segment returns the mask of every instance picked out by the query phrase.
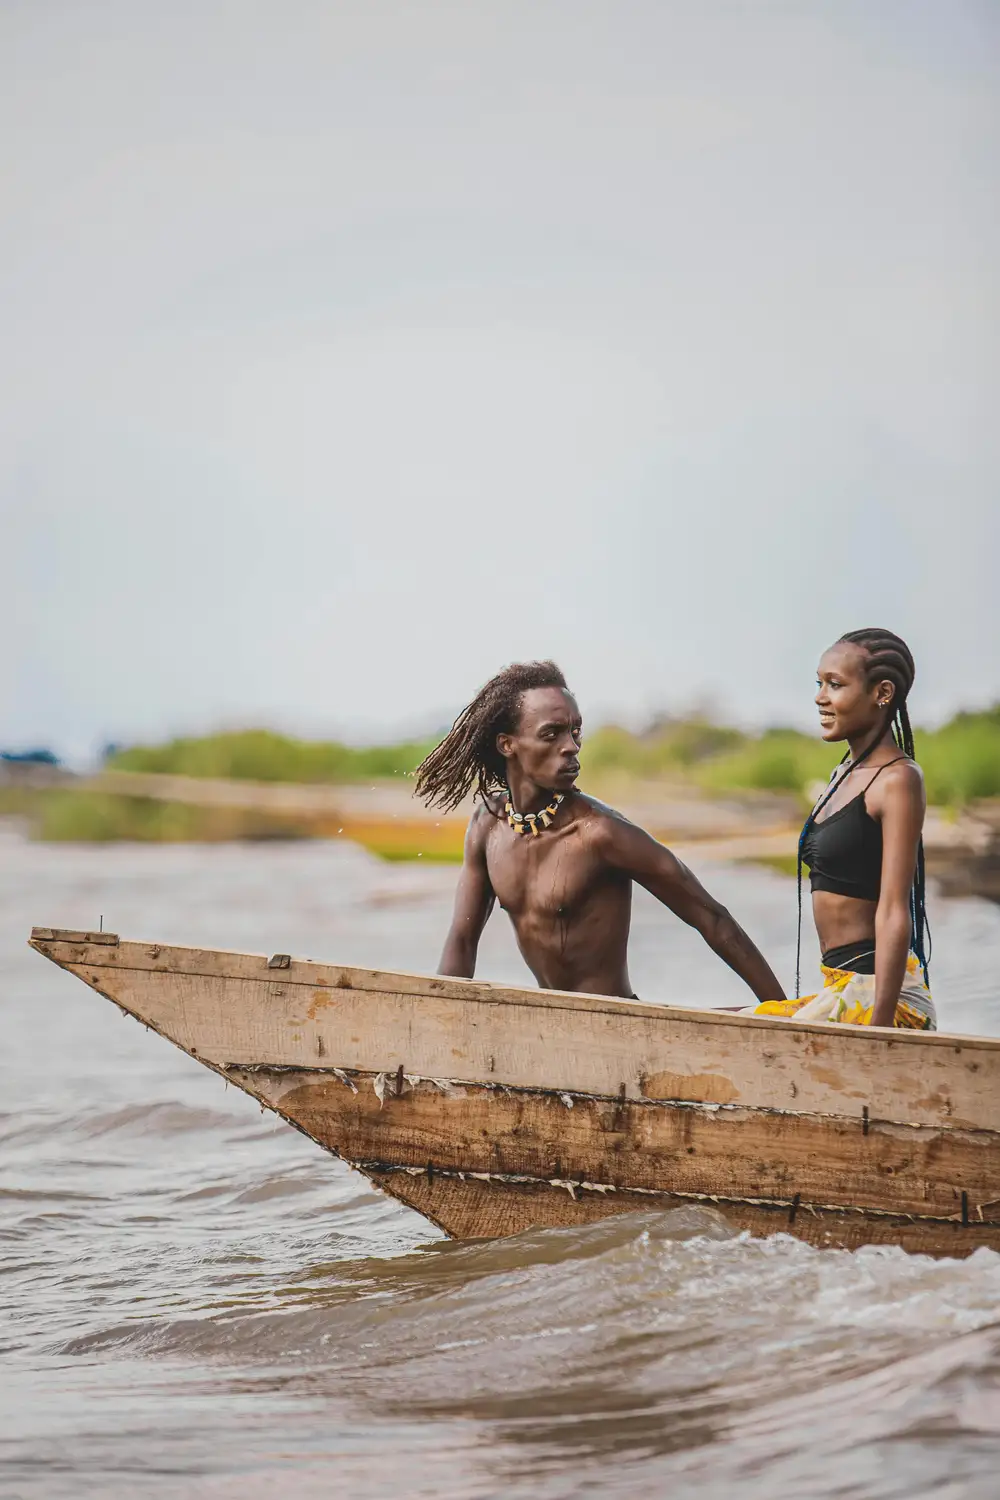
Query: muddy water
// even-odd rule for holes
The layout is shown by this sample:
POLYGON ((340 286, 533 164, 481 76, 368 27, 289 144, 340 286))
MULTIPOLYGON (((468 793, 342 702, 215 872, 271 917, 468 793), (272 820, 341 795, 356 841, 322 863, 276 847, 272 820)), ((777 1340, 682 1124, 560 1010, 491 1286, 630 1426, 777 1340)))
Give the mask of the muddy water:
MULTIPOLYGON (((29 845, 10 832, 0 835, 0 1494, 22 1497, 442 1497, 721 1497, 725 1500, 996 1496, 1000 1466, 1000 1256, 982 1251, 965 1262, 932 1262, 891 1250, 819 1253, 785 1237, 755 1243, 706 1210, 620 1217, 582 1230, 536 1232, 503 1242, 455 1245, 365 1182, 23 945, 30 923, 110 927, 126 935, 418 969, 434 967, 455 875, 451 869, 383 866, 352 847, 64 848, 29 845)), ((1000 1034, 1000 909, 977 902, 934 903, 936 999, 950 1029, 1000 1034)), ((742 992, 697 940, 644 898, 637 907, 632 976, 640 995, 696 1003, 738 1003, 742 992)), ((786 879, 756 869, 701 870, 787 976, 794 954, 794 888, 786 879)), ((515 980, 525 973, 500 917, 487 930, 482 973, 515 980)))

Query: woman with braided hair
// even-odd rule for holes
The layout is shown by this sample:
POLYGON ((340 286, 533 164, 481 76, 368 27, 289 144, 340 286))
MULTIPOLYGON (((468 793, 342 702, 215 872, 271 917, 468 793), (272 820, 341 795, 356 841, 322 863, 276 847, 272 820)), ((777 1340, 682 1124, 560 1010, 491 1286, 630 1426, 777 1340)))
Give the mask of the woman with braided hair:
POLYGON ((846 633, 820 659, 816 699, 822 739, 830 743, 846 741, 849 749, 807 819, 800 838, 798 867, 799 941, 796 964, 796 994, 798 998, 803 864, 809 866, 813 913, 822 951, 824 986, 819 995, 761 1004, 754 1013, 814 1020, 928 1029, 937 1028, 928 982, 928 948, 922 832, 925 810, 923 776, 916 762, 906 699, 914 679, 914 660, 904 641, 887 630, 871 628, 846 633))
POLYGON ((582 733, 581 713, 559 669, 551 661, 510 665, 490 680, 459 716, 450 732, 418 769, 416 792, 430 804, 453 809, 473 790, 477 796, 468 829, 453 918, 439 966, 441 974, 472 978, 482 930, 497 901, 508 913, 522 955, 542 988, 632 997, 627 960, 633 882, 638 882, 699 933, 761 1001, 782 995, 780 984, 761 954, 732 916, 670 851, 622 815, 576 789, 582 733))

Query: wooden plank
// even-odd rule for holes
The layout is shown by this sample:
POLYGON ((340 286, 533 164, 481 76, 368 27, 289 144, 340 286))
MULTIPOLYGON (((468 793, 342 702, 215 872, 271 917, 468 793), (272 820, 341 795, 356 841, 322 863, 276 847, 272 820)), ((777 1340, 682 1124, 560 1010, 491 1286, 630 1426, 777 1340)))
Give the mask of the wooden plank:
POLYGON ((749 1107, 860 1118, 866 1108, 870 1118, 948 1128, 1000 1130, 1000 1041, 834 1026, 812 1026, 574 995, 319 965, 293 959, 278 977, 263 957, 125 943, 116 948, 80 946, 35 940, 34 946, 211 1066, 268 1064, 304 1068, 334 1057, 340 1066, 371 1072, 398 1069, 421 1076, 614 1096, 625 1086, 625 1097, 739 1103, 749 1107))
POLYGON ((39 927, 33 927, 30 940, 33 945, 41 949, 42 945, 50 945, 54 943, 77 946, 99 946, 118 947, 120 937, 115 933, 100 931, 80 931, 39 927))
MULTIPOLYGON (((665 1194, 652 1198, 639 1195, 578 1192, 572 1198, 567 1190, 544 1183, 506 1184, 400 1170, 368 1174, 376 1185, 416 1210, 455 1238, 499 1237, 538 1227, 555 1227, 589 1223, 612 1214, 690 1208, 691 1201, 665 1194)), ((735 1229, 763 1237, 784 1231, 820 1248, 856 1249, 867 1244, 893 1244, 913 1253, 961 1258, 984 1246, 1000 1251, 1000 1227, 941 1220, 922 1220, 829 1211, 812 1213, 783 1207, 772 1209, 743 1204, 707 1205, 735 1229)))
MULTIPOLYGON (((796 1023, 793 1029, 779 1019, 607 996, 510 986, 492 982, 339 965, 291 956, 284 985, 445 997, 491 1005, 523 1006, 535 1009, 593 1010, 621 1015, 668 1017, 705 1027, 731 1028, 745 1034, 758 1028, 773 1033, 790 1031, 830 1036, 831 1026, 819 1023, 796 1023)), ((148 942, 118 941, 116 952, 89 951, 86 943, 43 940, 35 935, 60 929, 33 928, 29 944, 58 964, 76 969, 92 966, 209 978, 256 979, 267 977, 268 956, 234 951, 180 947, 148 942)), ((880 1041, 894 1047, 947 1048, 957 1041, 1000 1054, 1000 1038, 839 1026, 838 1034, 872 1044, 880 1041)), ((90 933, 78 937, 99 940, 116 935, 90 933)))
POLYGON ((735 1106, 709 1108, 463 1086, 444 1091, 430 1080, 403 1083, 404 1093, 395 1096, 396 1079, 347 1074, 231 1069, 225 1075, 323 1145, 352 1163, 387 1162, 393 1165, 588 1182, 623 1190, 668 1190, 677 1194, 791 1201, 798 1196, 802 1204, 868 1208, 902 1214, 958 1216, 1000 1224, 1000 1138, 995 1134, 871 1122, 868 1126, 836 1117, 775 1113, 735 1106))

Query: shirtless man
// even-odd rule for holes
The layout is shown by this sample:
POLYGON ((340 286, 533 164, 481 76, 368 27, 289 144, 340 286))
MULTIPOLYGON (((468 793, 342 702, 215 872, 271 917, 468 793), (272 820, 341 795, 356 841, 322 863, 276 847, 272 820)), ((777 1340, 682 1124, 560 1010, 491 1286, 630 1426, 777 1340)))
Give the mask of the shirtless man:
POLYGON ((480 936, 497 900, 510 916, 522 956, 541 987, 624 997, 633 995, 627 964, 632 882, 638 881, 681 919, 698 930, 709 945, 745 982, 759 1000, 782 998, 782 986, 754 944, 727 911, 671 852, 619 813, 576 789, 583 722, 559 668, 549 661, 510 665, 487 683, 418 770, 416 791, 428 804, 453 809, 474 786, 479 796, 468 827, 453 916, 438 973, 473 978, 480 936))

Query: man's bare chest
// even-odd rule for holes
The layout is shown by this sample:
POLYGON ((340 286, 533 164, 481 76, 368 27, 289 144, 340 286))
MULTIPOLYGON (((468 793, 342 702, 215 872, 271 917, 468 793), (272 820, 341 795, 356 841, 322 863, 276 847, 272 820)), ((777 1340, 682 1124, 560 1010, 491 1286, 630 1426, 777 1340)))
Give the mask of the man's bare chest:
POLYGON ((501 827, 491 838, 487 851, 487 866, 492 887, 501 906, 513 916, 530 914, 565 918, 583 910, 608 873, 582 840, 571 832, 553 837, 542 834, 537 837, 517 835, 501 827))

